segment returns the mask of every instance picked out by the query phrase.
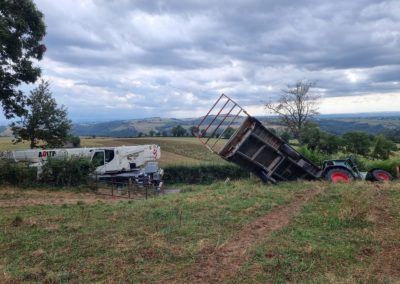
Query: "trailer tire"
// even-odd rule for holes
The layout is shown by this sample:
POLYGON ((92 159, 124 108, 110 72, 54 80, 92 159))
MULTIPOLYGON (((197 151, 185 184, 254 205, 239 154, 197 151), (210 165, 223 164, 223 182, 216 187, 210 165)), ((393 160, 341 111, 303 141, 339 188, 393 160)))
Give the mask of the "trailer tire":
POLYGON ((328 170, 324 176, 324 179, 333 183, 342 182, 349 182, 353 180, 354 180, 354 178, 350 171, 343 168, 335 168, 328 170))
POLYGON ((367 175, 367 179, 371 181, 380 181, 382 182, 391 181, 393 180, 393 176, 389 173, 386 171, 379 169, 374 169, 376 170, 371 170, 367 175))

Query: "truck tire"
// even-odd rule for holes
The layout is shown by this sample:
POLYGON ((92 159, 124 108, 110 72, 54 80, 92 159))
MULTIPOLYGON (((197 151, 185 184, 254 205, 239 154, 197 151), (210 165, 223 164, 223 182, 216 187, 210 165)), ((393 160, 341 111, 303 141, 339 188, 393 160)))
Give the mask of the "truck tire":
POLYGON ((347 170, 342 168, 335 168, 328 170, 324 176, 324 179, 331 182, 335 183, 340 182, 349 182, 353 180, 354 180, 354 178, 350 171, 347 170))
POLYGON ((386 171, 380 169, 376 169, 370 171, 367 176, 367 179, 371 181, 389 181, 393 180, 393 176, 389 173, 386 171))

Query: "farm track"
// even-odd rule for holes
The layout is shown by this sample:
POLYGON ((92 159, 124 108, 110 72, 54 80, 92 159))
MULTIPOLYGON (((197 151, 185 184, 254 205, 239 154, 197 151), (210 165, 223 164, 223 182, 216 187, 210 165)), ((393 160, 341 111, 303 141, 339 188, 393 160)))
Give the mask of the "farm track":
MULTIPOLYGON (((275 207, 266 215, 257 219, 253 222, 245 226, 236 236, 229 240, 218 248, 205 251, 199 260, 187 273, 191 283, 210 283, 223 282, 228 280, 234 276, 241 266, 249 257, 249 252, 254 245, 265 239, 273 232, 281 229, 289 224, 291 219, 300 212, 301 208, 309 201, 322 192, 322 188, 314 188, 298 194, 297 193, 292 203, 280 205, 275 207)), ((172 278, 170 282, 175 282, 172 278)))

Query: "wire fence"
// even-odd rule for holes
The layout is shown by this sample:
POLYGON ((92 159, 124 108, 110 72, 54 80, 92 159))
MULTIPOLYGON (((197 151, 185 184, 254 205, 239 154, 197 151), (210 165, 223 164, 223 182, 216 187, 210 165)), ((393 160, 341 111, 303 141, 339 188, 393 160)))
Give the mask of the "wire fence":
POLYGON ((146 199, 157 196, 163 193, 163 189, 154 185, 150 184, 136 184, 129 179, 128 181, 122 181, 124 182, 116 181, 100 181, 96 179, 93 185, 97 194, 101 195, 105 195, 122 198, 133 199, 138 199, 142 198, 146 199))

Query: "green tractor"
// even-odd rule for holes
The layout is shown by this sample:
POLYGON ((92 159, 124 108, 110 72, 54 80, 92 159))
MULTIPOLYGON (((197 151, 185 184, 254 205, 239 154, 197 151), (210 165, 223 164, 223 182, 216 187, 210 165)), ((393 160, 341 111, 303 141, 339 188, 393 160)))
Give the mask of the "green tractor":
POLYGON ((386 171, 376 168, 372 169, 367 172, 360 172, 355 162, 350 157, 344 160, 328 160, 323 162, 322 169, 322 176, 325 180, 333 182, 348 182, 354 180, 378 181, 389 181, 393 180, 392 175, 386 171))

